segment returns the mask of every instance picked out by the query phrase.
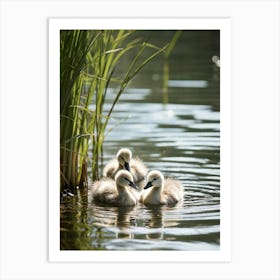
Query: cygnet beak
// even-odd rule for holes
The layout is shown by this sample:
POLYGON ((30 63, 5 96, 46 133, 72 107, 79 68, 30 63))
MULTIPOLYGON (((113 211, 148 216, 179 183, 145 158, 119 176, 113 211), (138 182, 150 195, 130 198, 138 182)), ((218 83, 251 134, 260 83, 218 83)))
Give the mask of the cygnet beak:
POLYGON ((152 181, 148 182, 144 188, 145 189, 147 189, 153 186, 152 183, 152 181))
POLYGON ((130 168, 129 163, 125 162, 124 166, 126 170, 130 172, 130 168))
POLYGON ((139 190, 138 186, 137 186, 133 183, 135 182, 129 181, 129 186, 130 186, 136 189, 137 190, 139 190))

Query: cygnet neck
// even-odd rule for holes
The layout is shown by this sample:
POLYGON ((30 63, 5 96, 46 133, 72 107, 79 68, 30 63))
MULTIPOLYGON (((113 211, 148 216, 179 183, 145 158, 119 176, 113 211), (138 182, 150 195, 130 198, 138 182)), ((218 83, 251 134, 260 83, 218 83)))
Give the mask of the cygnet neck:
POLYGON ((125 203, 131 205, 135 204, 135 198, 133 194, 129 190, 130 186, 122 186, 117 184, 117 189, 119 196, 121 200, 125 201, 125 203))

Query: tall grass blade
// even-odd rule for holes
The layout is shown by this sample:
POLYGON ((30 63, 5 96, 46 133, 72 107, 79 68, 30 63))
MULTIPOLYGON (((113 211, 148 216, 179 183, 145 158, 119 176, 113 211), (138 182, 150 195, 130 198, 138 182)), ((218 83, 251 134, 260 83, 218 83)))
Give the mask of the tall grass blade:
POLYGON ((120 97, 130 82, 144 67, 161 54, 171 50, 171 44, 161 47, 156 46, 148 42, 144 42, 142 38, 135 38, 138 32, 131 30, 103 30, 99 31, 91 30, 62 30, 60 34, 61 38, 60 43, 60 125, 60 156, 61 190, 70 186, 73 190, 77 186, 86 186, 88 182, 87 166, 91 162, 93 180, 99 178, 105 132, 112 113, 120 97), (119 88, 113 100, 109 109, 105 112, 104 108, 106 103, 108 104, 107 95, 107 90, 113 84, 119 88), (121 76, 118 68, 124 59, 129 54, 133 56, 125 72, 121 76), (90 160, 89 158, 89 152, 90 148, 92 153, 90 160), (152 53, 147 55, 147 49, 152 53))

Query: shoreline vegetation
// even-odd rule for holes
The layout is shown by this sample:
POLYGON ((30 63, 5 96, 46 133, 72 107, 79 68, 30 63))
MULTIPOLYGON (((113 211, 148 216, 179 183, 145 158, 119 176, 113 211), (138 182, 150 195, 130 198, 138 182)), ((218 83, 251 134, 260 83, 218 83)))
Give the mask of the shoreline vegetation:
POLYGON ((67 189, 74 191, 77 186, 82 188, 87 186, 88 168, 91 167, 93 180, 99 179, 99 168, 102 157, 102 149, 105 131, 112 112, 120 97, 132 79, 150 62, 161 55, 165 63, 179 36, 179 31, 175 31, 173 39, 163 46, 155 46, 143 38, 137 35, 137 31, 131 30, 60 30, 60 37, 60 191, 67 189), (106 101, 106 95, 108 87, 113 87, 118 89, 108 112, 104 112, 104 105, 106 101), (128 55, 131 59, 130 64, 125 67, 126 71, 117 71, 123 57, 128 55), (89 161, 88 154, 90 149, 92 157, 89 161))

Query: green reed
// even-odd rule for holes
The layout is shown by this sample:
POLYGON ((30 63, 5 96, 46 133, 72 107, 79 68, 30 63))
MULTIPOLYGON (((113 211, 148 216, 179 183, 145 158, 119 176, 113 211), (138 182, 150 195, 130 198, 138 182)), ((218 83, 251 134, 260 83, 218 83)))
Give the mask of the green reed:
POLYGON ((174 34, 164 53, 163 75, 163 104, 167 104, 168 102, 168 90, 169 72, 169 64, 168 60, 170 55, 174 48, 177 42, 180 37, 182 32, 181 30, 177 30, 174 34))
POLYGON ((61 191, 68 187, 83 186, 87 185, 87 178, 89 163, 88 155, 90 147, 92 150, 91 167, 94 180, 99 177, 99 173, 98 168, 101 156, 105 131, 111 115, 121 95, 129 83, 142 68, 165 50, 167 46, 161 47, 160 48, 144 41, 143 39, 135 37, 135 31, 129 30, 62 30, 60 34, 60 157, 61 191), (106 101, 107 88, 113 84, 118 90, 108 112, 104 112, 104 105, 106 101), (122 59, 126 55, 131 55, 131 61, 123 74, 119 74, 118 67, 122 59), (137 50, 135 51, 133 55, 130 50, 137 50))

